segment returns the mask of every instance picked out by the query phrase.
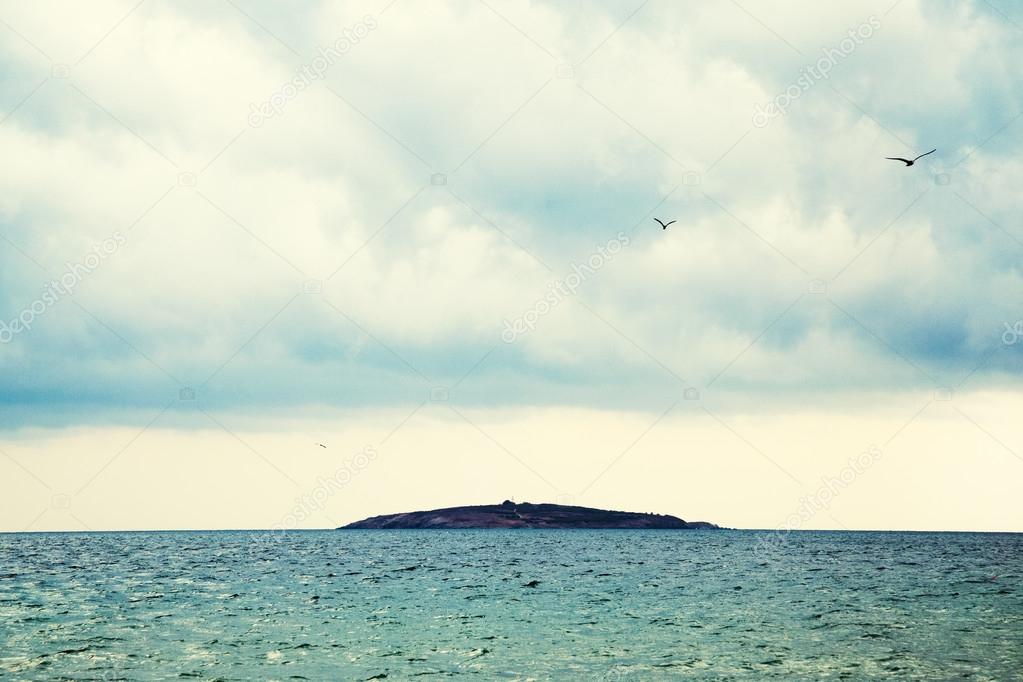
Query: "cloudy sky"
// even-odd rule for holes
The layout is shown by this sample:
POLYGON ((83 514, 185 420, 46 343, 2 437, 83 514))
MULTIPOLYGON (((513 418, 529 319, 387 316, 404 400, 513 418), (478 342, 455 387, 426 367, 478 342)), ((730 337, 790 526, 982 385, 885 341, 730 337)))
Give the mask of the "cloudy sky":
POLYGON ((1023 339, 1023 120, 1023 11, 1006 0, 869 0, 808 6, 796 0, 563 2, 514 0, 318 2, 111 0, 89 3, 0 1, 0 523, 0 530, 325 527, 380 513, 514 499, 651 511, 743 527, 1023 530, 1021 394, 1023 339), (910 169, 885 157, 911 157, 937 147, 910 169))

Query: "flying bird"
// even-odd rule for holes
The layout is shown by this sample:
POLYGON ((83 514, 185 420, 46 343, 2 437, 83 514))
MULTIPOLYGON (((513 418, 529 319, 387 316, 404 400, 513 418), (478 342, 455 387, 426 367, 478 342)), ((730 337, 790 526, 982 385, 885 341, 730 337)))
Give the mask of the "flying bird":
POLYGON ((663 222, 659 219, 655 218, 654 220, 659 223, 662 227, 662 229, 666 229, 667 227, 677 221, 673 220, 666 223, 663 222))
POLYGON ((921 158, 936 151, 936 149, 932 149, 932 150, 924 154, 918 156, 911 160, 906 159, 899 157, 885 157, 886 159, 891 160, 896 160, 901 161, 905 163, 906 167, 913 166, 916 161, 921 158))

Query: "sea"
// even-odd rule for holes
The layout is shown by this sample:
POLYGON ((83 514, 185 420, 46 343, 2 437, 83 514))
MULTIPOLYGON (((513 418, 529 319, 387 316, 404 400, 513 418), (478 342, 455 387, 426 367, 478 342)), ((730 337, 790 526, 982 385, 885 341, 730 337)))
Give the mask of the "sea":
POLYGON ((576 530, 365 530, 270 533, 253 531, 0 534, 0 680, 411 680, 415 679, 520 680, 842 679, 1023 680, 1023 535, 970 533, 576 530))

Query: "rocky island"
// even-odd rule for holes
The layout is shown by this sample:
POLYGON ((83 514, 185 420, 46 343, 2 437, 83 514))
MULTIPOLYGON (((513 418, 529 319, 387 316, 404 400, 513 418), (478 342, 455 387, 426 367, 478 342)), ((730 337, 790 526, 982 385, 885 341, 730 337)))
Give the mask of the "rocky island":
POLYGON ((570 505, 518 503, 507 500, 500 504, 457 507, 375 516, 343 526, 338 530, 357 529, 542 529, 668 529, 672 530, 719 529, 715 524, 701 521, 689 522, 674 516, 657 514, 604 510, 570 505))

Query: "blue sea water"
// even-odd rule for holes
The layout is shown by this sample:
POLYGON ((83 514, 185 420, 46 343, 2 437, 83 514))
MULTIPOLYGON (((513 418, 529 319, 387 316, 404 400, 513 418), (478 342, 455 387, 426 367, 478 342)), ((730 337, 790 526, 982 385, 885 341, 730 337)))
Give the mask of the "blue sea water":
POLYGON ((1023 535, 835 532, 701 531, 326 531, 290 532, 267 543, 265 534, 246 532, 187 532, 0 535, 0 678, 16 680, 148 680, 182 678, 233 680, 346 680, 436 678, 531 680, 810 679, 1023 679, 1023 535))

